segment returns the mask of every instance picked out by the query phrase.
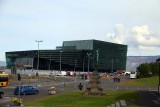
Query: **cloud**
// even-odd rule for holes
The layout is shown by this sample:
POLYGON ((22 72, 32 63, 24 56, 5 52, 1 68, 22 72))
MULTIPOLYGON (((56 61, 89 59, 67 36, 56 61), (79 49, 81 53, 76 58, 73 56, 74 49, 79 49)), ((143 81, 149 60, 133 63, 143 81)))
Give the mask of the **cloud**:
MULTIPOLYGON (((114 42, 124 44, 126 44, 130 47, 146 50, 153 50, 155 51, 144 51, 144 53, 152 55, 160 53, 160 49, 155 50, 159 46, 160 24, 159 25, 160 14, 158 14, 160 9, 160 2, 157 0, 140 0, 103 0, 99 1, 95 0, 78 0, 80 1, 72 0, 30 0, 30 2, 27 0, 0 0, 0 36, 1 34, 0 44, 4 47, 0 49, 0 52, 4 54, 5 52, 17 50, 26 50, 37 49, 37 45, 34 40, 44 40, 40 47, 42 49, 52 49, 60 45, 63 41, 72 40, 80 40, 91 39, 104 40, 110 42, 114 42), (111 26, 115 25, 114 30, 112 33, 113 28, 111 26), (120 24, 116 24, 117 22, 121 22, 120 24), (143 25, 141 26, 134 26, 136 25, 143 25), (107 31, 107 33, 104 37, 104 35, 107 31), (10 42, 10 45, 6 44, 10 42)), ((4 56, 3 60, 6 58, 4 56)))
POLYGON ((148 25, 136 26, 135 26, 130 29, 126 29, 124 25, 122 24, 116 24, 114 28, 114 32, 112 33, 108 33, 107 32, 106 37, 108 41, 117 43, 122 44, 127 44, 129 47, 138 49, 143 50, 153 50, 159 47, 160 45, 160 34, 155 32, 150 29, 148 25))

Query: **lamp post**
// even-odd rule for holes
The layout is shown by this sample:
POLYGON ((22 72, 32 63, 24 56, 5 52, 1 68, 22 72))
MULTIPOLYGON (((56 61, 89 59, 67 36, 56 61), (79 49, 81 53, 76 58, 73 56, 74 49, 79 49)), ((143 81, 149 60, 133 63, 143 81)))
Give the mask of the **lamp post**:
POLYGON ((51 70, 51 60, 50 58, 49 70, 51 70))
POLYGON ((85 80, 86 76, 84 70, 85 58, 84 56, 83 61, 83 73, 84 85, 84 91, 85 89, 85 80))
POLYGON ((92 53, 87 53, 88 59, 88 72, 89 74, 89 69, 90 61, 90 57, 92 53))
POLYGON ((75 81, 75 90, 77 87, 77 80, 76 69, 77 59, 75 59, 74 69, 75 81))
POLYGON ((37 43, 38 41, 38 54, 37 67, 37 72, 39 69, 39 43, 44 41, 41 40, 39 41, 36 40, 37 43))
POLYGON ((61 53, 64 51, 60 51, 60 73, 61 71, 61 53))
POLYGON ((114 65, 114 63, 116 61, 118 61, 118 59, 115 59, 116 60, 114 61, 114 59, 112 59, 111 58, 111 62, 112 66, 111 69, 111 73, 113 73, 114 65))
POLYGON ((74 70, 75 74, 76 72, 76 67, 77 59, 75 59, 74 70))
POLYGON ((111 69, 111 73, 113 73, 113 59, 111 59, 111 63, 112 65, 111 69))
MULTIPOLYGON (((38 40, 34 40, 38 43, 38 54, 37 67, 37 74, 36 72, 37 75, 35 76, 38 76, 39 64, 39 43, 44 41, 40 40, 39 42, 38 40)), ((38 79, 37 77, 37 81, 38 83, 38 79)))
POLYGON ((158 63, 159 73, 159 82, 158 89, 158 93, 160 96, 160 58, 159 58, 155 61, 158 63))
POLYGON ((34 68, 34 59, 36 54, 37 56, 37 53, 35 53, 33 54, 32 65, 32 72, 34 68))
POLYGON ((83 74, 84 72, 84 68, 85 56, 83 59, 83 74))

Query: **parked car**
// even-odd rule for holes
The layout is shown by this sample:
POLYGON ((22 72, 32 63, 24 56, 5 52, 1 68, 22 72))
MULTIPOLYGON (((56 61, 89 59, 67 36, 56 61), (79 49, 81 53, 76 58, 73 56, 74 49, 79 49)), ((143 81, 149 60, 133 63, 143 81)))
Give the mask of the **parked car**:
POLYGON ((0 98, 3 98, 4 93, 1 89, 0 92, 0 98))
POLYGON ((14 91, 14 95, 18 95, 18 94, 22 95, 33 94, 38 94, 39 92, 39 90, 38 89, 33 87, 34 86, 29 86, 25 85, 27 86, 19 86, 21 87, 17 86, 14 91), (20 92, 19 90, 20 88, 20 92))
POLYGON ((68 76, 75 76, 77 74, 73 71, 69 71, 65 74, 68 76))
POLYGON ((129 71, 127 71, 123 74, 126 76, 130 76, 131 72, 129 71))

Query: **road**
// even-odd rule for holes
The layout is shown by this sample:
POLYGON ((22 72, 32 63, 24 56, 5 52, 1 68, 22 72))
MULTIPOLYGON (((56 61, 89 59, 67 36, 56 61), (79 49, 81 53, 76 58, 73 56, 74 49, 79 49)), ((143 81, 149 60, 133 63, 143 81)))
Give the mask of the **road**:
MULTIPOLYGON (((56 76, 56 81, 49 81, 45 82, 43 81, 39 81, 38 84, 32 83, 29 84, 32 85, 38 88, 39 90, 39 94, 37 95, 25 95, 21 96, 24 102, 30 101, 34 99, 37 99, 49 96, 48 93, 48 91, 49 87, 54 86, 56 87, 57 91, 57 93, 61 93, 65 91, 76 90, 78 89, 78 85, 81 81, 82 85, 83 85, 87 86, 88 80, 85 80, 85 81, 78 77, 61 76, 57 77, 56 76), (65 86, 64 88, 64 84, 65 82, 65 86)), ((113 77, 110 77, 106 79, 101 79, 101 83, 100 87, 101 87, 105 90, 156 90, 157 87, 127 87, 119 86, 118 87, 117 82, 113 82, 113 77)), ((0 90, 3 90, 5 94, 3 99, 0 99, 0 107, 2 107, 11 104, 11 100, 15 95, 13 94, 16 84, 13 84, 7 87, 4 87, 0 90)), ((127 77, 123 77, 122 76, 121 81, 127 81, 128 79, 127 77)))
MULTIPOLYGON (((47 96, 48 96, 48 90, 51 86, 55 86, 57 90, 57 93, 61 93, 65 91, 66 90, 74 90, 79 88, 77 87, 80 82, 83 82, 83 80, 78 77, 61 76, 57 76, 56 79, 56 81, 43 81, 42 79, 38 81, 38 85, 37 83, 36 85, 37 81, 30 83, 32 82, 27 82, 23 83, 26 84, 26 83, 33 86, 38 88, 39 90, 39 94, 37 95, 23 95, 21 96, 23 100, 23 102, 30 101, 34 99, 41 98, 47 96), (65 84, 66 87, 64 87, 64 82, 65 84)), ((11 104, 11 101, 14 96, 15 98, 15 95, 13 94, 15 87, 19 84, 18 80, 17 83, 15 82, 10 83, 10 85, 6 87, 2 87, 1 90, 3 90, 5 94, 4 93, 4 98, 2 99, 0 99, 0 107, 5 106, 11 104)), ((84 81, 87 83, 88 80, 84 81)))

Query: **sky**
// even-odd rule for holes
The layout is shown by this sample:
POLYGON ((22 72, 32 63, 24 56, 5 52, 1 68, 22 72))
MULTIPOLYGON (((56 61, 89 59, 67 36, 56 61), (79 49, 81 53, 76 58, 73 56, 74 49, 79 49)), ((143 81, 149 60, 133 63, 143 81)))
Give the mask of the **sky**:
POLYGON ((116 43, 128 45, 128 56, 149 56, 160 55, 160 0, 0 0, 0 61, 5 61, 5 52, 15 51, 34 50, 38 50, 38 43, 34 40, 44 40, 39 45, 39 49, 54 49, 58 46, 62 45, 63 41, 78 40, 83 40, 94 39, 103 41, 116 43))

